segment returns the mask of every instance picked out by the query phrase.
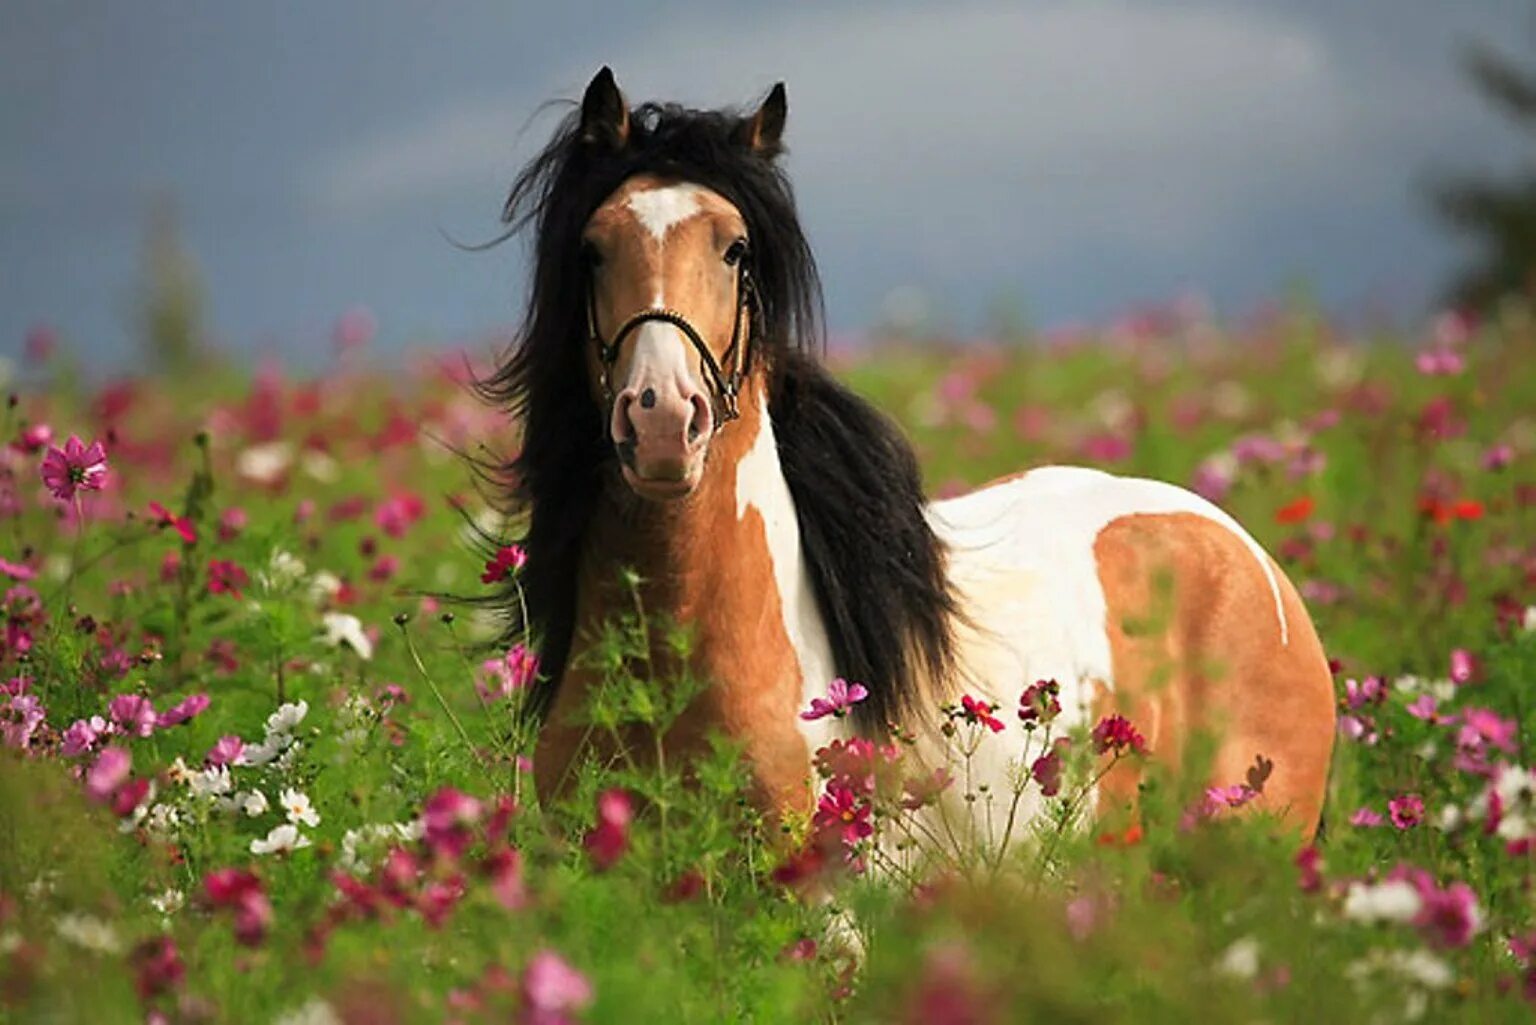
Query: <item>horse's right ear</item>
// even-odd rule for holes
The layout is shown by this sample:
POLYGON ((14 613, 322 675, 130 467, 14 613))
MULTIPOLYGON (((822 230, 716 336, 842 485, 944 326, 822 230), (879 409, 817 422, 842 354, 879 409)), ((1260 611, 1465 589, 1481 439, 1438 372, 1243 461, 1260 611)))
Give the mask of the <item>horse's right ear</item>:
POLYGON ((627 106, 609 67, 603 66, 589 83, 583 98, 581 110, 581 140, 588 144, 604 146, 614 150, 622 149, 628 141, 629 129, 629 118, 627 106))

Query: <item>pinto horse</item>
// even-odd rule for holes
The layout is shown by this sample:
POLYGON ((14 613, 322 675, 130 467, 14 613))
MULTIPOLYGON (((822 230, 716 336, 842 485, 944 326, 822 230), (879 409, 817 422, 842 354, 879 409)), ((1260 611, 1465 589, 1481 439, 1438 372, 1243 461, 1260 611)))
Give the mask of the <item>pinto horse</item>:
MULTIPOLYGON (((931 735, 933 709, 964 692, 1010 709, 1031 682, 1056 679, 1068 727, 1117 709, 1142 728, 1154 757, 1176 766, 1198 730, 1217 737, 1211 783, 1235 783, 1260 754, 1274 763, 1259 803, 1308 836, 1319 821, 1334 733, 1332 676, 1306 609, 1280 568, 1231 517, 1207 501, 1169 484, 1068 467, 1040 467, 951 500, 927 503, 912 450, 895 426, 820 366, 820 283, 779 158, 787 108, 782 83, 754 111, 698 111, 661 103, 630 107, 604 67, 548 145, 517 177, 503 213, 509 235, 532 227, 534 267, 526 325, 486 390, 523 421, 522 449, 509 468, 527 552, 511 633, 537 646, 543 671, 526 704, 543 722, 534 758, 536 786, 546 799, 560 793, 583 752, 604 756, 576 716, 599 679, 578 657, 615 613, 633 607, 618 567, 635 569, 644 606, 689 627, 693 641, 685 656, 656 641, 652 662, 709 682, 663 739, 663 751, 684 757, 717 732, 743 748, 760 798, 770 810, 807 809, 813 800, 811 753, 845 727, 875 735, 895 727, 931 735), (836 677, 862 682, 870 694, 847 719, 802 720, 798 713, 836 677)), ((1124 762, 1099 783, 1098 808, 1134 803, 1139 770, 1124 762)), ((1002 793, 1008 767, 999 755, 981 768, 1002 793)))

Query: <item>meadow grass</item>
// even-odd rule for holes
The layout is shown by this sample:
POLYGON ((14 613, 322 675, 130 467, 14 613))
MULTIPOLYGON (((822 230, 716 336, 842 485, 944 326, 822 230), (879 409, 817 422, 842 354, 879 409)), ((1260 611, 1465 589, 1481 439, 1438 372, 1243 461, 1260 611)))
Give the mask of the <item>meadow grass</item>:
MULTIPOLYGON (((62 355, 24 366, 6 420, 0 503, 6 622, 0 712, 0 1021, 219 1022, 1070 1021, 1529 1020, 1536 992, 1536 778, 1529 776, 1536 716, 1536 327, 1520 308, 1482 326, 1444 317, 1414 337, 1344 332, 1300 307, 1225 326, 1192 311, 1160 311, 1089 334, 1011 341, 886 340, 876 351, 835 356, 841 374, 909 430, 933 493, 949 494, 1032 465, 1077 462, 1196 487, 1242 520, 1299 584, 1337 667, 1341 730, 1323 836, 1311 846, 1231 807, 1245 797, 1190 793, 1154 773, 1133 828, 1084 820, 1081 789, 1102 766, 1080 734, 1061 790, 1009 851, 953 849, 899 866, 875 842, 901 830, 902 777, 887 789, 878 748, 828 776, 869 773, 869 836, 807 847, 817 823, 765 820, 728 743, 697 764, 585 766, 560 807, 539 807, 528 770, 533 738, 515 715, 528 653, 486 649, 498 626, 489 610, 440 598, 484 594, 489 566, 471 524, 508 539, 457 451, 514 451, 517 425, 477 402, 449 358, 386 371, 343 362, 314 380, 215 368, 198 379, 82 384, 62 355), (41 474, 49 458, 98 488, 55 498, 41 474), (106 478, 62 450, 68 435, 104 444, 106 478)), ((642 656, 657 631, 686 648, 686 631, 642 610, 614 619, 589 655, 608 680, 590 715, 598 731, 663 727, 708 680, 653 679, 642 656)), ((1003 707, 999 734, 954 711, 955 743, 1012 745, 1024 789, 1046 738, 1003 707)))

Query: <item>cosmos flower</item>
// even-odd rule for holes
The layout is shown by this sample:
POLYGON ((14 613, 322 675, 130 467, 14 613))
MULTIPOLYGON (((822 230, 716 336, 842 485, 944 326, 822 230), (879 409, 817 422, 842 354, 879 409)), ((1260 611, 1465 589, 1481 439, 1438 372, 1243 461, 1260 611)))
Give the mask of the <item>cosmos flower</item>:
POLYGON ((289 823, 283 823, 272 828, 266 837, 251 840, 249 850, 256 855, 284 854, 310 846, 312 842, 300 833, 296 826, 289 823))
POLYGON ((1089 737, 1097 754, 1111 753, 1117 755, 1128 752, 1140 754, 1146 751, 1146 741, 1132 723, 1121 715, 1115 714, 1102 718, 1092 731, 1089 737))
POLYGON ((817 697, 812 699, 809 709, 800 713, 800 719, 807 721, 813 721, 829 716, 841 718, 848 714, 852 706, 868 698, 868 690, 862 684, 849 682, 841 678, 835 678, 828 686, 826 698, 817 697))
POLYGON ((78 436, 70 435, 62 449, 50 446, 41 463, 41 475, 44 483, 55 498, 65 501, 72 500, 79 491, 99 490, 104 486, 107 469, 107 461, 104 448, 98 440, 87 447, 78 436))

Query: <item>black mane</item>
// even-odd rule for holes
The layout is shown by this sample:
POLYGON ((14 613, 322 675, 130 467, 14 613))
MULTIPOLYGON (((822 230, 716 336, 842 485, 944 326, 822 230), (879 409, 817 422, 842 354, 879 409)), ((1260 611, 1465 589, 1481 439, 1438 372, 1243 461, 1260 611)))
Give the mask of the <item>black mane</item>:
POLYGON ((858 708, 859 726, 878 732, 912 704, 923 672, 942 675, 953 663, 949 622, 955 606, 944 572, 944 551, 924 519, 919 470, 910 448, 890 421, 835 381, 816 359, 822 343, 820 282, 813 257, 798 222, 791 185, 770 151, 754 150, 740 140, 746 116, 735 110, 701 111, 650 102, 631 109, 627 144, 618 150, 582 140, 579 109, 566 116, 549 144, 517 175, 502 213, 508 236, 533 228, 533 268, 528 313, 503 365, 479 386, 485 396, 522 420, 522 451, 496 474, 506 487, 505 511, 522 521, 528 560, 519 577, 528 615, 510 590, 500 601, 511 619, 505 642, 529 642, 539 650, 542 675, 525 707, 535 717, 547 714, 572 647, 578 565, 588 523, 614 455, 586 378, 582 231, 595 209, 631 175, 649 173, 694 182, 714 190, 738 207, 752 241, 751 267, 760 302, 754 350, 770 372, 770 410, 810 570, 840 676, 867 684, 871 697, 858 708))

